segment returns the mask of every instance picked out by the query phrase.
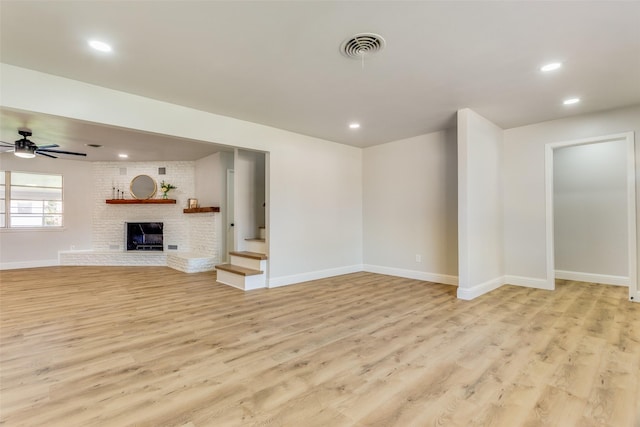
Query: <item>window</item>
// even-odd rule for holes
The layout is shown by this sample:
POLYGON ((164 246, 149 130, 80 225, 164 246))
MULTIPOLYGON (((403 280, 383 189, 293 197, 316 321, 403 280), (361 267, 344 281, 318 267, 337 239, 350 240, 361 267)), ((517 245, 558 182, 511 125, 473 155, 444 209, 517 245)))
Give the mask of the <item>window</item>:
POLYGON ((21 172, 8 172, 1 172, 0 190, 2 199, 0 226, 7 228, 61 227, 63 223, 62 182, 62 175, 45 174, 21 172))

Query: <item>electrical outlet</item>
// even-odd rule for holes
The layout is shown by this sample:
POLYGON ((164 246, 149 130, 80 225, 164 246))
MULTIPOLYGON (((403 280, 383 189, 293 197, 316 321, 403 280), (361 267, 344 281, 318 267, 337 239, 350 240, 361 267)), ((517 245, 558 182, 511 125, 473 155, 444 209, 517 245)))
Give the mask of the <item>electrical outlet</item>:
POLYGON ((178 245, 173 245, 169 244, 168 246, 168 250, 176 250, 178 249, 178 245))
POLYGON ((422 262, 421 259, 421 255, 417 254, 415 256, 415 261, 418 262, 422 262))

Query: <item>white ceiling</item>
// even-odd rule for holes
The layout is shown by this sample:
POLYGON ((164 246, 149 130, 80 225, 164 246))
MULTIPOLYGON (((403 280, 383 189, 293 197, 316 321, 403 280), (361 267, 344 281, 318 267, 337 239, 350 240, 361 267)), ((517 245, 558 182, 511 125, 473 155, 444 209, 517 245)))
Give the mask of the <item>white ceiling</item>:
POLYGON ((52 154, 64 159, 92 161, 164 161, 172 160, 193 161, 207 156, 216 152, 233 150, 233 148, 203 142, 177 138, 103 125, 36 113, 0 108, 0 141, 11 143, 22 138, 16 131, 21 128, 29 129, 34 133, 29 139, 37 145, 56 143, 61 147, 52 149, 85 153, 86 157, 52 154), (123 159, 117 156, 125 153, 130 157, 123 159), (88 146, 88 144, 103 145, 98 148, 88 146))
MULTIPOLYGON (((454 125, 456 109, 469 107, 504 128, 640 103, 640 1, 593 1, 519 2, 501 1, 280 1, 9 1, 0 2, 0 28, 2 62, 199 109, 359 147, 369 146, 438 130, 454 125), (362 63, 339 54, 340 43, 359 32, 374 32, 386 38, 387 48, 362 63), (111 43, 115 51, 102 55, 86 46, 91 37, 111 43), (563 69, 544 75, 537 68, 550 61, 563 61, 563 69), (562 106, 563 98, 576 95, 583 99, 579 105, 562 106), (363 124, 359 130, 350 130, 347 125, 354 120, 363 124)), ((57 131, 70 140, 89 140, 95 126, 70 127, 66 131, 62 124, 57 131)), ((2 120, 2 137, 6 142, 9 130, 2 120)), ((102 133, 99 144, 114 139, 102 133)), ((120 140, 135 141, 127 138, 120 132, 120 140)))

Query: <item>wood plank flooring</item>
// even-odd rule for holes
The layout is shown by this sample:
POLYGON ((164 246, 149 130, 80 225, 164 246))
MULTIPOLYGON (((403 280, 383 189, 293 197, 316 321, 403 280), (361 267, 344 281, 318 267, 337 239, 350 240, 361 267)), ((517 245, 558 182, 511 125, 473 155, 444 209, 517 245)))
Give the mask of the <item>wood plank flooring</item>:
POLYGON ((215 283, 215 273, 186 274, 164 267, 55 267, 0 271, 0 426, 493 426, 640 426, 640 305, 627 302, 627 288, 561 281, 555 292, 507 286, 472 301, 456 300, 455 287, 368 273, 359 273, 292 286, 247 293, 215 283))

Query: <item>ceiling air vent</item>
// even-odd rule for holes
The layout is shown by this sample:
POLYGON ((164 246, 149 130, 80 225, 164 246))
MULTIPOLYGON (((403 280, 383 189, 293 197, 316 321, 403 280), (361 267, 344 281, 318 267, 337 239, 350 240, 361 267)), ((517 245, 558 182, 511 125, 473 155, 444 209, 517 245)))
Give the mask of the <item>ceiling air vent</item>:
POLYGON ((343 42, 340 48, 341 53, 347 57, 351 58, 360 59, 366 56, 369 56, 382 50, 385 46, 385 40, 379 35, 371 33, 361 33, 353 36, 343 42))

